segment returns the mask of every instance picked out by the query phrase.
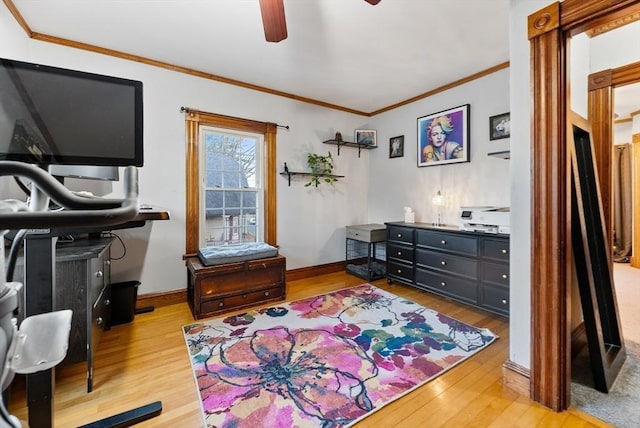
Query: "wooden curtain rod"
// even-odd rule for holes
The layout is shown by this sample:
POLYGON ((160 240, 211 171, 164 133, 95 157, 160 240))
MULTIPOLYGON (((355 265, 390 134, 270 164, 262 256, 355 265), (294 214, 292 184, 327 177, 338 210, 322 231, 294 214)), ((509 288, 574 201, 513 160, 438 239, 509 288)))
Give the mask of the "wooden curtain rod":
MULTIPOLYGON (((196 113, 201 111, 187 107, 181 106, 180 108, 180 112, 183 113, 189 113, 193 112, 196 113)), ((290 130, 290 126, 288 125, 281 125, 276 123, 275 126, 278 128, 287 129, 285 130, 290 130)))

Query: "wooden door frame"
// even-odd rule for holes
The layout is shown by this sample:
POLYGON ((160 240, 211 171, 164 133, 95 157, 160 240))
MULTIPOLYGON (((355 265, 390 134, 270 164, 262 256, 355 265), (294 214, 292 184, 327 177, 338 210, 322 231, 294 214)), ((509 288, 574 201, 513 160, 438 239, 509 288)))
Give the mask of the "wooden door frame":
MULTIPOLYGON (((573 284, 573 258, 571 244, 570 191, 570 173, 566 130, 568 90, 567 71, 569 37, 585 31, 591 31, 617 21, 624 22, 624 17, 640 12, 640 0, 565 0, 551 4, 528 17, 528 36, 530 41, 531 81, 533 98, 531 148, 532 170, 531 233, 537 237, 531 242, 531 354, 530 391, 532 399, 556 411, 566 410, 570 404, 571 358, 570 340, 571 312, 571 292, 573 284)), ((610 216, 605 222, 610 224, 610 216)))
POLYGON ((612 138, 614 129, 614 92, 617 87, 640 82, 640 61, 617 68, 604 70, 589 75, 588 82, 588 118, 592 128, 592 134, 595 144, 596 156, 599 175, 599 181, 602 197, 603 209, 605 216, 605 223, 610 240, 609 244, 613 249, 613 146, 614 142, 612 138))

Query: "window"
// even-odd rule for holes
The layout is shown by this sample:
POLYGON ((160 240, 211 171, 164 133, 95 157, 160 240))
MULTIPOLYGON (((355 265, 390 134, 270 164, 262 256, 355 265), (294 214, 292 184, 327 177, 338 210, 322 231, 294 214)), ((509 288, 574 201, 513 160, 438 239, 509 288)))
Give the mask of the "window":
POLYGON ((193 256, 203 246, 245 242, 260 241, 276 246, 276 169, 275 160, 276 125, 186 109, 186 230, 185 257, 193 256))
POLYGON ((263 136, 259 134, 231 132, 221 129, 200 125, 200 179, 202 184, 200 193, 201 209, 201 218, 200 247, 208 246, 262 241, 262 205, 261 155, 263 143, 263 136))

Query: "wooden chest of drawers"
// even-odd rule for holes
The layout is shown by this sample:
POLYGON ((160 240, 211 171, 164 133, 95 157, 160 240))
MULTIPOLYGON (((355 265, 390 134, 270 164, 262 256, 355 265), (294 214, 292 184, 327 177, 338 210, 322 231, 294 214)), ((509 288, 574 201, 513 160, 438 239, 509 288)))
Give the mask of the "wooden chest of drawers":
POLYGON ((195 320, 271 301, 283 300, 286 296, 285 274, 286 270, 286 259, 283 255, 275 257, 213 266, 204 266, 197 257, 187 259, 188 277, 188 302, 195 320))

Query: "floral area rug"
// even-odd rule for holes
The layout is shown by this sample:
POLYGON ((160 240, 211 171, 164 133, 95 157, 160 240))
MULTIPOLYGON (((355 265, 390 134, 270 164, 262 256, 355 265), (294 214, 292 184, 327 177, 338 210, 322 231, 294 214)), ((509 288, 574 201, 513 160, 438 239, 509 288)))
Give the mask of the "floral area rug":
POLYGON ((491 331, 468 325, 369 284, 358 286, 311 298, 227 317, 184 326, 183 330, 200 398, 206 427, 341 427, 350 425, 439 375, 487 346, 498 338, 491 331))

